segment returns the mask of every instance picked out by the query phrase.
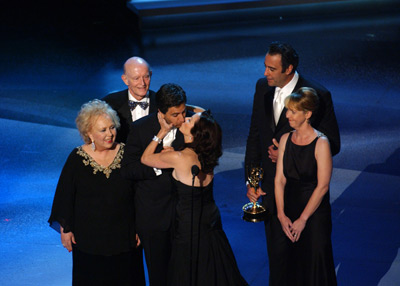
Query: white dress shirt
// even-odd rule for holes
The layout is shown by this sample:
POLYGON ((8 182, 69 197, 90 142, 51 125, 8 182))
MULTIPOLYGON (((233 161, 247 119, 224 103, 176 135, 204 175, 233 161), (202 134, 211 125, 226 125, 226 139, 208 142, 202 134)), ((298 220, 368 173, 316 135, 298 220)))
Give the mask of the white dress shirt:
POLYGON ((275 90, 274 98, 273 102, 274 116, 276 125, 277 125, 283 109, 284 107, 284 102, 285 98, 291 94, 294 90, 299 78, 297 71, 296 71, 293 77, 290 82, 283 87, 282 88, 276 87, 275 90))

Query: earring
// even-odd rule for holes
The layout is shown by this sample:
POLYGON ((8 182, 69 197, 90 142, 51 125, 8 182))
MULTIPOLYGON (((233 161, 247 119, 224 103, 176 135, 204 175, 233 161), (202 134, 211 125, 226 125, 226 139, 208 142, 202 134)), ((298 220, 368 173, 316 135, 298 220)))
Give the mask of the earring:
POLYGON ((96 147, 94 141, 93 140, 91 144, 91 148, 94 152, 96 149, 96 147))

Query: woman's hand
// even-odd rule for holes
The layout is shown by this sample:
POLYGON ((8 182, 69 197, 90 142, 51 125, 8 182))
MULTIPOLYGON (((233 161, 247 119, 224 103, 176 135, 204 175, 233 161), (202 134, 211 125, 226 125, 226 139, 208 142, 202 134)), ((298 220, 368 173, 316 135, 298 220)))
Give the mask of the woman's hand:
POLYGON ((63 227, 60 227, 61 239, 62 244, 64 248, 66 248, 70 253, 72 250, 72 244, 76 244, 75 238, 73 233, 72 232, 64 233, 64 231, 63 227))
POLYGON ((306 221, 300 217, 294 222, 291 229, 291 233, 294 238, 296 243, 300 238, 301 234, 304 229, 306 225, 306 221))
POLYGON ((278 215, 278 218, 281 224, 282 228, 282 229, 288 238, 293 242, 295 242, 296 238, 294 237, 292 233, 292 229, 293 225, 290 219, 284 214, 282 215, 278 215))
MULTIPOLYGON (((164 114, 163 114, 159 111, 157 115, 159 123, 161 128, 159 134, 161 133, 163 136, 161 137, 163 137, 173 128, 173 124, 168 124, 164 118, 164 114)), ((161 139, 163 138, 158 137, 161 139)))

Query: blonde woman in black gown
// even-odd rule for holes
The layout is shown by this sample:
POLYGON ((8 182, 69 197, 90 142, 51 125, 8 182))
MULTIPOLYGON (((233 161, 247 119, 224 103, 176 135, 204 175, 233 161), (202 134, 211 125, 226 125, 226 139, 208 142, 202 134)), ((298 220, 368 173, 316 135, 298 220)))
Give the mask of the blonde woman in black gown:
POLYGON ((175 286, 201 285, 208 286, 221 286, 248 285, 239 272, 234 255, 227 238, 222 228, 220 214, 213 198, 213 170, 218 163, 218 159, 222 154, 222 138, 221 129, 208 112, 198 113, 187 119, 179 129, 184 136, 185 148, 179 152, 168 149, 160 153, 154 153, 158 145, 171 128, 163 118, 163 113, 158 113, 161 129, 148 146, 141 158, 143 164, 156 168, 173 168, 172 179, 176 187, 178 198, 176 210, 175 232, 173 242, 169 273, 169 279, 168 284, 175 286), (192 166, 197 166, 200 171, 193 179, 192 166))
POLYGON ((76 125, 84 141, 83 145, 75 148, 68 157, 61 173, 55 194, 49 224, 60 233, 62 245, 72 254, 73 265, 72 274, 72 285, 145 286, 145 280, 142 256, 136 248, 140 243, 136 234, 135 225, 132 183, 121 176, 120 171, 125 145, 115 142, 117 130, 120 124, 117 114, 106 102, 98 100, 93 100, 83 105, 76 119, 76 125))
POLYGON ((285 246, 281 254, 286 260, 287 266, 284 270, 288 278, 288 285, 301 285, 305 286, 322 285, 337 285, 333 259, 331 237, 332 226, 331 217, 331 210, 329 198, 329 187, 332 170, 332 159, 329 142, 326 136, 313 128, 310 124, 311 117, 318 105, 318 98, 314 89, 305 87, 286 98, 285 105, 287 109, 286 116, 293 131, 283 135, 279 144, 279 151, 275 181, 275 194, 278 218, 282 227, 282 235, 287 237, 285 246))

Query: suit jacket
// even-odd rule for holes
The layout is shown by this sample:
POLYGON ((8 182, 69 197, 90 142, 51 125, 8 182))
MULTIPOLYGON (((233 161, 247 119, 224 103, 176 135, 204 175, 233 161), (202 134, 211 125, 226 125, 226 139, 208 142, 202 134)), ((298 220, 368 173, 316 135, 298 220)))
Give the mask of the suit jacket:
MULTIPOLYGON (((128 104, 129 98, 128 93, 128 89, 112 93, 103 98, 102 100, 106 101, 117 113, 120 119, 121 125, 117 133, 116 140, 117 142, 121 142, 126 143, 132 121, 132 115, 128 104)), ((155 92, 149 89, 149 100, 150 98, 149 114, 157 111, 155 96, 155 92)))
MULTIPOLYGON (((273 102, 275 87, 269 87, 266 78, 262 78, 258 80, 254 97, 251 123, 246 147, 245 164, 245 174, 247 179, 248 166, 252 163, 260 163, 264 170, 264 178, 262 182, 262 190, 268 194, 263 198, 265 206, 273 213, 276 213, 274 194, 274 179, 277 165, 268 158, 268 147, 273 144, 271 139, 275 138, 279 142, 282 135, 292 130, 286 117, 286 108, 283 109, 281 116, 276 127, 273 114, 273 102)), ((299 76, 299 79, 294 90, 295 91, 301 87, 311 87, 315 89, 319 97, 320 103, 318 110, 313 115, 311 122, 312 126, 323 133, 328 137, 330 143, 332 155, 338 154, 340 147, 340 135, 330 92, 318 83, 311 81, 299 76)))
MULTIPOLYGON (((140 161, 142 154, 152 139, 160 130, 160 125, 157 117, 157 113, 153 113, 134 122, 131 126, 131 130, 128 137, 126 145, 125 152, 121 165, 121 173, 124 177, 135 181, 135 196, 136 222, 137 229, 139 234, 144 231, 166 231, 171 225, 175 208, 175 192, 172 179, 172 169, 163 169, 160 176, 156 175, 153 168, 143 165, 140 161)), ((184 145, 183 133, 177 130, 175 139, 172 144, 175 150, 181 149, 184 145)), ((164 144, 159 144, 155 152, 160 153, 164 144)))

